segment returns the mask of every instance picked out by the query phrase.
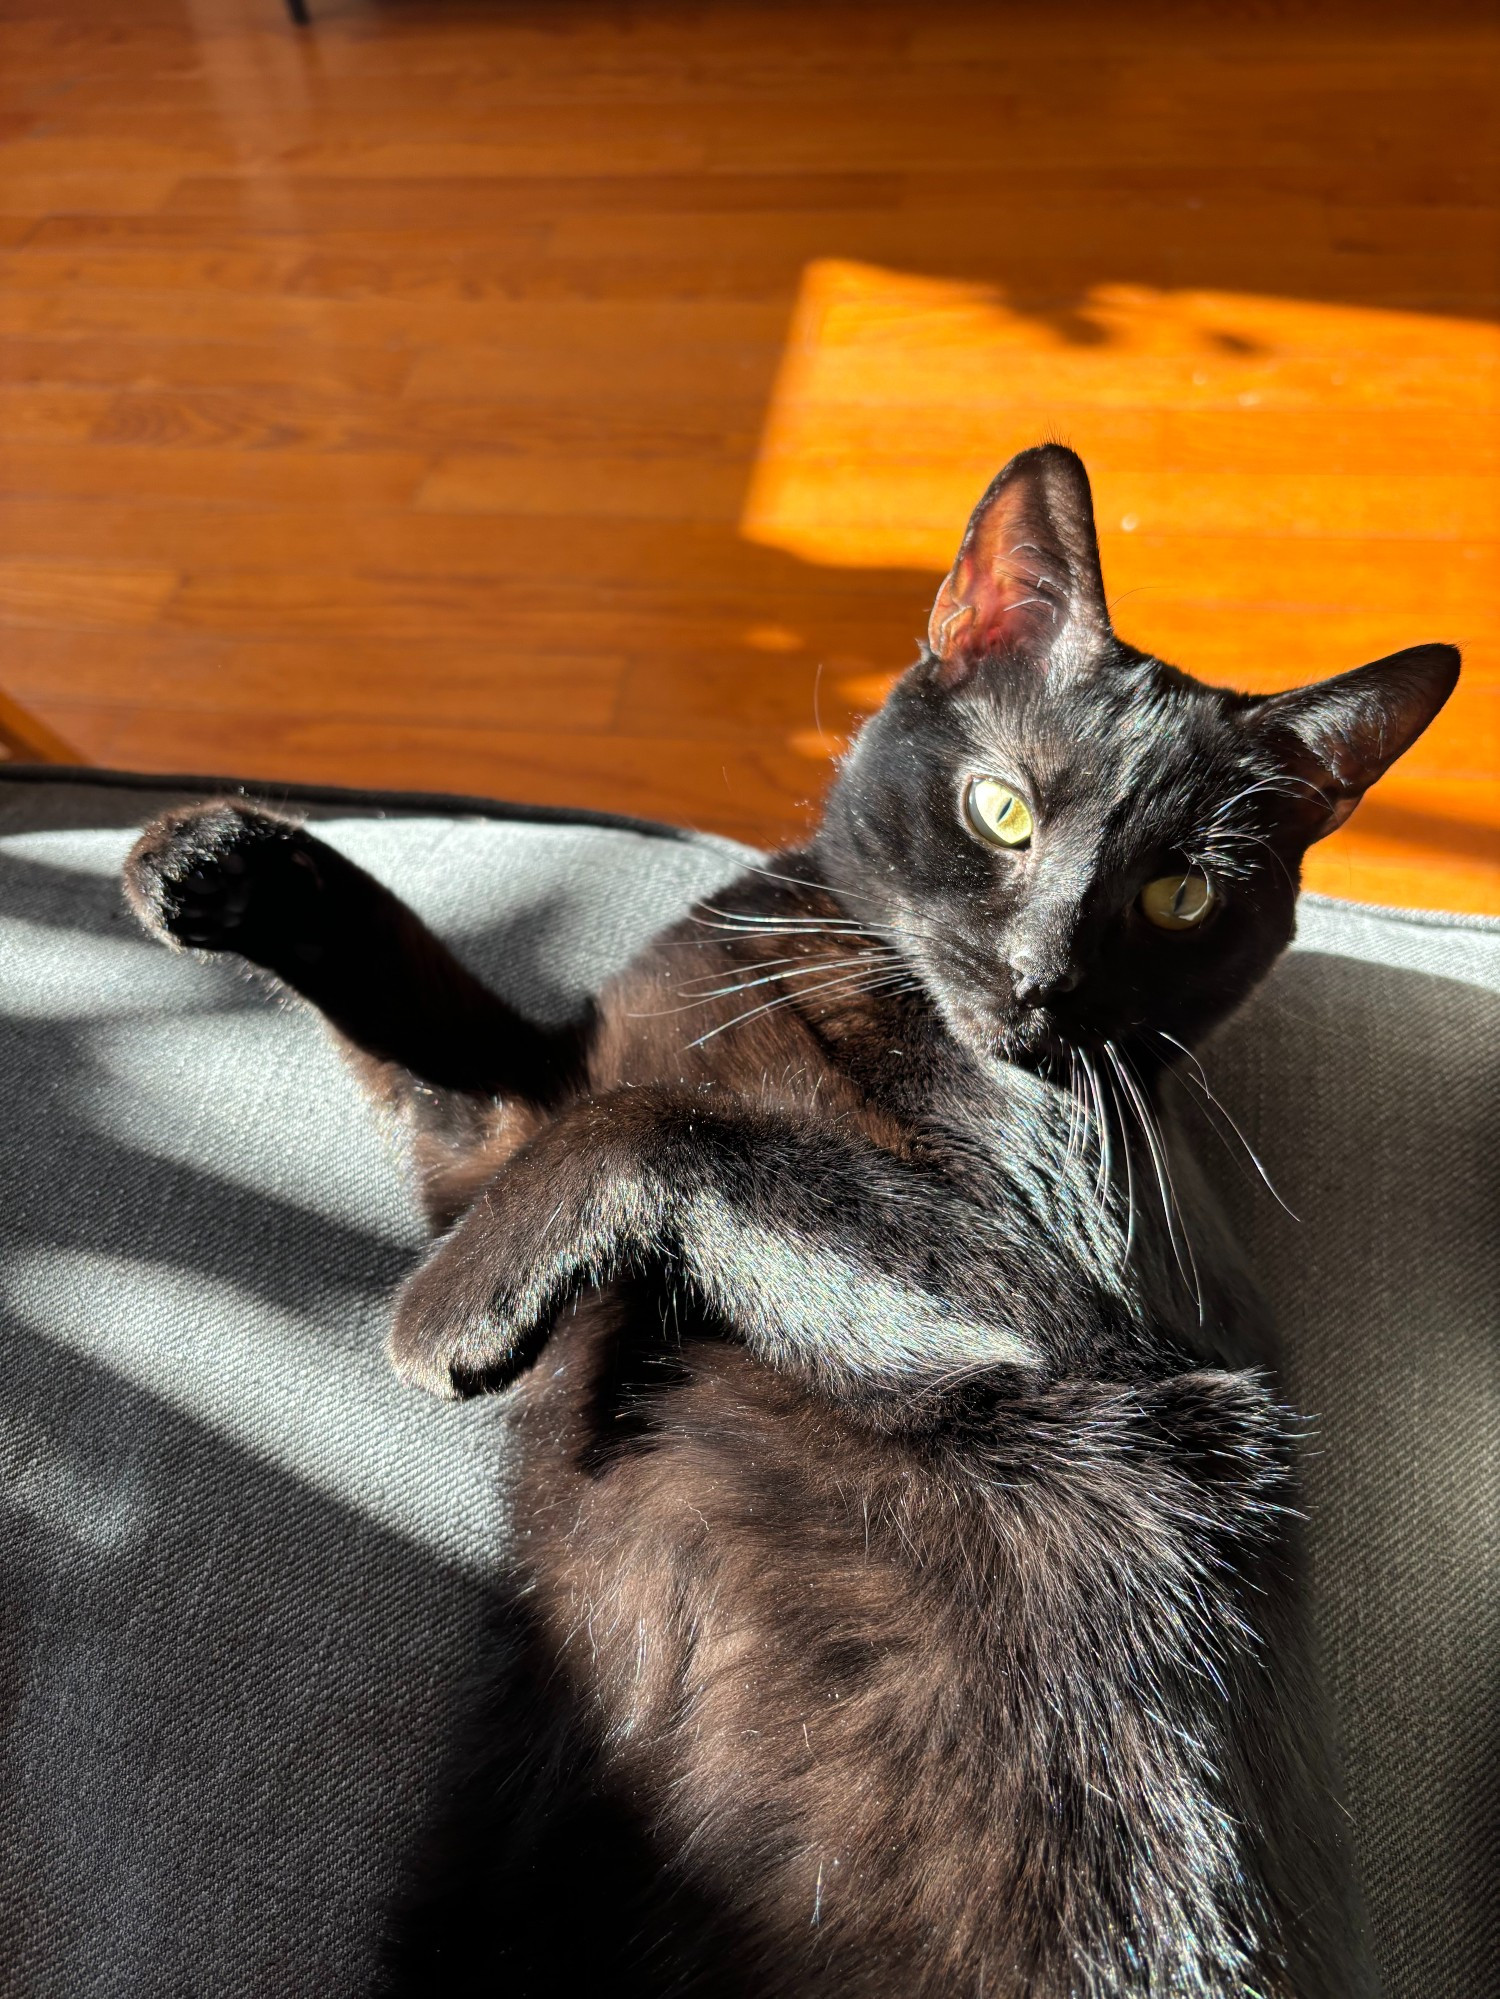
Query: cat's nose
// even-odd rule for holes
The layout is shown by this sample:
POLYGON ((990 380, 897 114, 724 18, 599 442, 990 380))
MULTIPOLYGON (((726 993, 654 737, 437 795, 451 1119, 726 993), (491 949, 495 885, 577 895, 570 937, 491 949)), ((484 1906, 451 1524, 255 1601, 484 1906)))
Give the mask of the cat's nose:
POLYGON ((1012 959, 1014 978, 1014 995, 1018 1004, 1027 1007, 1040 1007, 1056 997, 1074 990, 1081 981, 1081 970, 1074 961, 1040 962, 1023 953, 1012 959))

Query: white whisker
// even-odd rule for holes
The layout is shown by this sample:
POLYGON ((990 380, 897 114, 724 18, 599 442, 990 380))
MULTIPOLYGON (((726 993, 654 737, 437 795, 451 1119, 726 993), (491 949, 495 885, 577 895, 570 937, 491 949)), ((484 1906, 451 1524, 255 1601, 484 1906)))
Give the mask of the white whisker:
MULTIPOLYGON (((868 976, 866 968, 860 967, 851 971, 846 969, 829 978, 823 985, 783 993, 712 1028, 687 1045, 697 1048, 730 1028, 794 1001, 813 1000, 856 985, 868 976)), ((886 974, 879 983, 908 976, 903 968, 899 971, 886 974)))
MULTIPOLYGON (((1078 1152, 1080 1113, 1082 1109, 1079 1091, 1079 1069, 1077 1053, 1073 1045, 1069 1042, 1066 1046, 1069 1066, 1068 1090, 1069 1098, 1069 1110, 1065 1149, 1065 1165, 1071 1167, 1078 1152)), ((1084 1112, 1084 1135, 1086 1140, 1087 1124, 1084 1112)))
MULTIPOLYGON (((1119 1266, 1122 1273, 1128 1267, 1134 1244, 1136 1221, 1136 1204, 1133 1162, 1122 1109, 1120 1117, 1122 1140, 1121 1148, 1125 1165, 1127 1217, 1125 1238, 1119 1266)), ((1115 1092, 1111 1083, 1110 1094, 1114 1098, 1115 1092)), ((1100 1077, 1108 1084, 1108 1077, 1100 1077)))
POLYGON ((1301 1221, 1281 1196, 1268 1171, 1232 1115, 1211 1089, 1201 1062, 1197 1054, 1164 1030, 1156 1029, 1156 1034, 1186 1056, 1196 1074, 1186 1073, 1185 1080, 1195 1084, 1205 1101, 1200 1105, 1210 1125, 1227 1149, 1233 1150, 1223 1132, 1208 1114, 1210 1106, 1225 1121, 1267 1190, 1292 1220, 1301 1221))
POLYGON ((1085 1050, 1078 1050, 1089 1089, 1094 1111, 1095 1135, 1098 1153, 1095 1180, 1095 1200, 1102 1216, 1107 1218, 1109 1195, 1113 1178, 1113 1153, 1111 1131, 1099 1073, 1085 1050))
POLYGON ((1104 1049, 1119 1080, 1127 1102, 1131 1105, 1146 1143, 1157 1182, 1169 1243, 1180 1274, 1192 1293, 1202 1323, 1203 1299, 1195 1259, 1177 1198, 1163 1139, 1148 1101, 1125 1057, 1113 1042, 1105 1042, 1104 1049))
MULTIPOLYGON (((780 966, 786 969, 765 971, 763 975, 734 980, 695 996, 698 1000, 724 996, 781 979, 801 978, 821 970, 829 970, 840 964, 849 964, 850 957, 841 960, 825 958, 787 958, 780 960, 760 961, 761 965, 780 966)), ((892 964, 900 961, 900 954, 889 947, 851 954, 857 962, 868 964, 892 964)), ((747 972, 758 971, 759 967, 744 967, 747 972)), ((680 990, 689 991, 691 987, 684 985, 680 990)), ((719 975, 706 973, 705 978, 719 975)))
MULTIPOLYGON (((680 1005, 629 1013, 628 1018, 656 1018, 692 1010, 716 999, 770 984, 809 977, 814 974, 855 969, 861 966, 889 966, 907 969, 899 953, 887 946, 835 958, 819 957, 810 960, 800 957, 758 962, 739 968, 749 975, 691 995, 680 1005), (761 971, 766 964, 786 969, 761 971)), ((702 978, 722 977, 721 973, 707 973, 702 978)), ((687 993, 693 981, 679 988, 687 993)))

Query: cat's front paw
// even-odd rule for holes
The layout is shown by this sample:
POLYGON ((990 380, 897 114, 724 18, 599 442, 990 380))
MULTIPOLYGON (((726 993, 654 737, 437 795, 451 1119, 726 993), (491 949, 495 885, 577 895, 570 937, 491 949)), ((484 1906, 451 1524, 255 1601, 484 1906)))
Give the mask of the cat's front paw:
POLYGON ((611 1281, 631 1265, 630 1219, 643 1226, 640 1200, 608 1191, 609 1170, 597 1143, 588 1143, 600 1120, 599 1109, 586 1104, 545 1129, 502 1168, 470 1209, 406 1282, 398 1295, 388 1349, 402 1379, 447 1399, 500 1390, 518 1377, 535 1361, 560 1311, 584 1289, 611 1281))
POLYGON ((457 1399, 506 1387, 527 1365, 539 1341, 535 1330, 518 1322, 500 1300, 476 1297, 454 1268, 454 1261, 440 1250, 409 1279, 398 1294, 388 1344, 390 1358, 400 1379, 444 1399, 457 1399))
POLYGON ((144 927, 170 945, 210 951, 240 951, 253 956, 256 937, 271 916, 283 924, 293 905, 318 893, 315 844, 300 826, 235 800, 217 800, 164 813, 144 829, 127 859, 124 876, 127 898, 144 927))

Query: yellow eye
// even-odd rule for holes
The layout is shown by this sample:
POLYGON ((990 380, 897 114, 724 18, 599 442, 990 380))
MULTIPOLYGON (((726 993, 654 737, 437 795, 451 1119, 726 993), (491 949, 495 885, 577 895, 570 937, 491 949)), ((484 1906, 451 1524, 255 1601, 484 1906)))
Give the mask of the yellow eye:
POLYGON ((1152 924, 1165 930, 1178 931, 1195 927, 1208 916, 1217 899, 1211 885, 1201 873, 1190 873, 1157 878, 1143 888, 1139 899, 1142 912, 1152 924))
POLYGON ((989 841, 1011 848, 1021 848, 1030 843, 1034 829, 1032 815, 1021 798, 994 779, 979 776, 970 782, 966 799, 968 817, 976 832, 989 841))

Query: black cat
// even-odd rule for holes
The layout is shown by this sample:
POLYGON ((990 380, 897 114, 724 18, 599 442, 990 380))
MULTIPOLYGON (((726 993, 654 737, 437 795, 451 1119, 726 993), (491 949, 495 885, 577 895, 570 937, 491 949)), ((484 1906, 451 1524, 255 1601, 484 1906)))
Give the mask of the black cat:
POLYGON ((1370 1989, 1303 1642, 1289 1424, 1260 1372, 1273 1358, 1262 1311, 1171 1124, 1172 1071, 1265 975, 1291 936, 1301 859, 1438 713, 1459 671, 1452 647, 1424 645, 1295 693, 1253 698, 1204 685, 1117 640, 1106 612, 1085 472, 1051 445, 1014 458, 983 497, 932 614, 929 646, 845 758, 816 837, 745 875, 657 941, 566 1031, 543 1031, 488 994, 388 892, 299 827, 230 801, 169 814, 141 837, 127 875, 136 910, 168 942, 241 953, 313 1001, 347 1040, 372 1088, 404 1114, 438 1243, 397 1300, 391 1351, 403 1376, 445 1396, 512 1388, 522 1448, 511 1666, 387 1949, 388 1989, 412 1992, 985 1995, 985 1999, 1247 1994, 1343 1999, 1370 1989))

